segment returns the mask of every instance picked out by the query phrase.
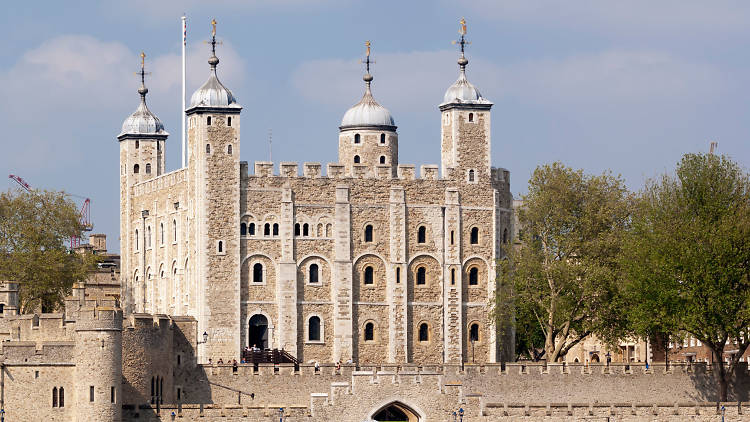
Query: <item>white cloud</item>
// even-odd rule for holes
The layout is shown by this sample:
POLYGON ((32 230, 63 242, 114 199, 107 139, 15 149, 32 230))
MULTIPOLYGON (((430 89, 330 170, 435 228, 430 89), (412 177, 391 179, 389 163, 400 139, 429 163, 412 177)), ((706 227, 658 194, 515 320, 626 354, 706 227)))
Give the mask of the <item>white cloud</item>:
POLYGON ((630 0, 626 1, 614 0, 579 0, 575 1, 557 0, 460 0, 461 6, 476 16, 510 22, 516 22, 525 24, 576 28, 591 27, 610 31, 614 30, 697 31, 723 32, 732 31, 747 31, 747 23, 750 18, 750 3, 740 0, 707 1, 699 0, 630 0))
MULTIPOLYGON (((672 102, 715 97, 723 92, 729 84, 725 83, 726 76, 715 66, 690 62, 666 53, 651 51, 606 51, 600 53, 534 60, 499 65, 480 58, 471 58, 467 71, 469 80, 490 100, 498 101, 508 96, 520 102, 534 105, 555 107, 571 105, 596 107, 612 104, 635 104, 672 102)), ((442 94, 457 76, 456 53, 451 51, 380 54, 375 70, 374 95, 385 106, 395 110, 412 110, 415 106, 424 107, 426 99, 436 105, 442 101, 442 94)), ((311 102, 339 106, 351 105, 357 101, 362 92, 361 71, 355 64, 355 60, 330 59, 306 62, 298 67, 292 77, 292 84, 311 102)))
MULTIPOLYGON (((120 124, 137 106, 139 81, 135 73, 139 68, 139 52, 132 51, 122 43, 102 41, 86 35, 64 35, 49 40, 23 54, 9 69, 0 69, 0 97, 13 107, 6 107, 0 118, 0 124, 16 137, 23 132, 23 142, 16 142, 12 149, 12 164, 20 167, 45 165, 55 167, 72 166, 81 168, 85 165, 81 153, 88 146, 76 144, 81 134, 103 124, 110 126, 113 141, 120 124)), ((150 108, 163 119, 168 118, 166 109, 173 109, 176 116, 179 109, 179 89, 181 77, 179 53, 147 58, 146 67, 152 73, 147 80, 150 108)), ((224 44, 218 54, 220 58, 219 75, 229 88, 241 88, 244 77, 245 64, 230 44, 224 44)), ((188 45, 188 100, 191 92, 206 80, 209 70, 207 45, 197 43, 188 45)), ((177 134, 176 128, 167 128, 171 132, 177 134)))

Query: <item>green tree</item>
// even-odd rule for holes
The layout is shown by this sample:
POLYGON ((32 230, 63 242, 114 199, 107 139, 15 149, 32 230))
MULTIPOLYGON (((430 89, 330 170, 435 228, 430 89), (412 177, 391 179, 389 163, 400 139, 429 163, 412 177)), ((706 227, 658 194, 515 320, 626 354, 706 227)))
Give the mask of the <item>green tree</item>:
MULTIPOLYGON (((523 197, 523 205, 518 211, 518 219, 524 236, 520 246, 506 248, 508 262, 500 276, 500 283, 511 287, 500 291, 509 292, 516 310, 515 314, 519 348, 525 348, 532 358, 540 358, 534 351, 542 345, 547 362, 557 362, 574 346, 594 332, 606 340, 617 334, 620 320, 618 291, 621 273, 618 260, 624 232, 629 220, 629 194, 622 179, 607 173, 597 176, 585 175, 582 170, 574 170, 556 162, 536 168, 529 182, 528 194, 523 197)), ((507 297, 497 297, 493 308, 509 302, 507 297)))
POLYGON ((750 178, 737 164, 725 157, 701 154, 686 154, 678 165, 675 176, 666 175, 648 183, 639 195, 633 215, 632 230, 627 238, 622 261, 628 280, 626 291, 629 326, 635 333, 643 335, 663 334, 683 337, 687 332, 711 348, 717 368, 718 399, 726 401, 728 388, 739 360, 750 344, 750 279, 750 178), (737 350, 731 357, 729 370, 724 361, 726 347, 737 350))
POLYGON ((33 311, 43 305, 50 308, 55 308, 62 304, 64 297, 70 293, 73 283, 84 280, 93 264, 93 256, 75 253, 66 249, 65 242, 73 235, 81 236, 82 230, 76 205, 61 192, 38 191, 27 192, 16 190, 0 193, 0 280, 7 280, 19 283, 19 308, 22 313, 33 311))

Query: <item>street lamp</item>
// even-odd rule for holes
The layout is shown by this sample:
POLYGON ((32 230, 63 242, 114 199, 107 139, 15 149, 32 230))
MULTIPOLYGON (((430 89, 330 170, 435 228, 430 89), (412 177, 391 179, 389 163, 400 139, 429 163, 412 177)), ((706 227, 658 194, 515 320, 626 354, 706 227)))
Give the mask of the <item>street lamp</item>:
POLYGON ((199 344, 203 344, 207 343, 208 337, 207 331, 206 333, 204 330, 203 336, 202 334, 203 339, 202 343, 200 340, 196 343, 199 344))

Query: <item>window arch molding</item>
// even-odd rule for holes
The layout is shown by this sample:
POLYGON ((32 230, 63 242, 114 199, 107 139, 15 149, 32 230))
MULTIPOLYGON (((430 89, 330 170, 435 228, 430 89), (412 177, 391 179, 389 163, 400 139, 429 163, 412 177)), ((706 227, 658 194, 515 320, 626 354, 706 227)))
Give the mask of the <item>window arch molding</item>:
POLYGON ((320 314, 316 313, 311 313, 306 316, 305 323, 305 330, 304 335, 305 343, 320 344, 325 344, 325 320, 320 314), (318 327, 317 328, 317 340, 314 335, 315 334, 314 318, 317 318, 318 327), (313 328, 311 331, 311 323, 313 328))
POLYGON ((274 278, 277 273, 276 264, 274 260, 269 256, 262 253, 255 252, 249 254, 242 260, 241 269, 241 277, 244 277, 246 271, 246 278, 248 286, 263 286, 268 284, 270 279, 274 278), (258 282, 254 282, 254 270, 256 264, 261 264, 262 268, 262 281, 258 282))
POLYGON ((368 319, 362 324, 361 329, 362 331, 360 340, 367 343, 376 343, 379 341, 378 330, 378 325, 376 321, 372 319, 368 319))

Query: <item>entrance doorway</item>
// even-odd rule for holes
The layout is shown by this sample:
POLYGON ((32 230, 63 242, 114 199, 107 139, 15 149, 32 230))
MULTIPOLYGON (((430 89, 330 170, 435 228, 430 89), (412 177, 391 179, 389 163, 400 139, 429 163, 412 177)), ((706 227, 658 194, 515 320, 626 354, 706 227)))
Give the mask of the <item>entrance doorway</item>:
POLYGON ((403 422, 419 422, 419 418, 417 414, 407 406, 401 403, 395 402, 384 407, 375 413, 372 419, 376 421, 403 422))
POLYGON ((251 317, 249 323, 249 330, 248 334, 249 344, 250 347, 255 346, 263 350, 268 349, 268 320, 264 315, 256 314, 251 317))

